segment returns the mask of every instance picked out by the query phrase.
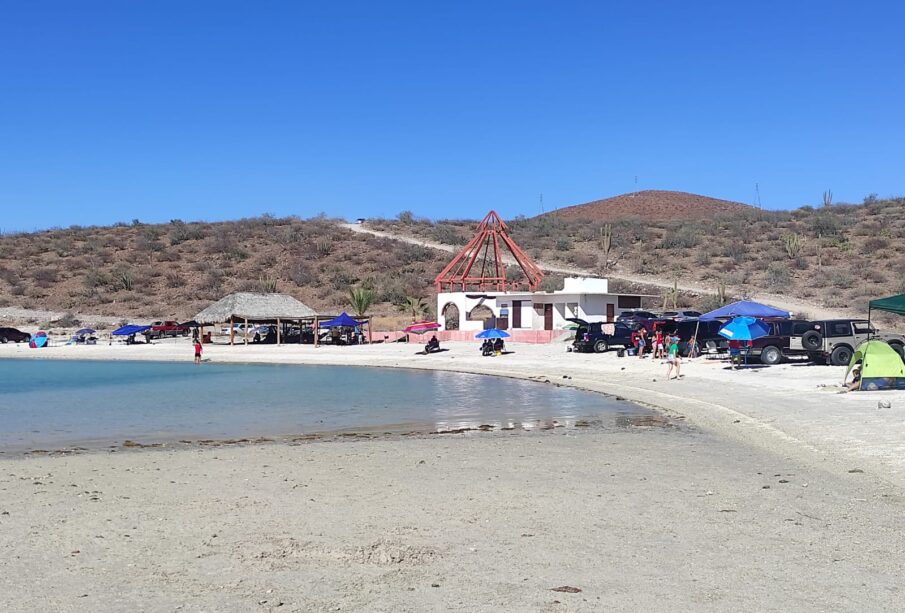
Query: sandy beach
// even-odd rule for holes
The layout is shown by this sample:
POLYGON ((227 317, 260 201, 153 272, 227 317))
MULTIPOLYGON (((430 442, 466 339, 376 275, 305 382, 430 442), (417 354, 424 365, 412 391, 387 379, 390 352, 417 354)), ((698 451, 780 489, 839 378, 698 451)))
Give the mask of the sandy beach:
MULTIPOLYGON (((903 510, 903 404, 896 393, 836 394, 842 369, 794 364, 736 372, 708 359, 683 365, 683 380, 665 381, 665 365, 616 356, 567 354, 563 345, 513 345, 513 355, 480 358, 475 344, 450 344, 444 354, 420 356, 416 344, 345 347, 208 346, 204 356, 214 361, 347 364, 438 369, 521 377, 613 394, 660 410, 670 418, 670 426, 513 433, 498 432, 377 440, 139 450, 0 458, 0 607, 4 610, 72 610, 508 611, 901 610, 905 543, 898 524, 903 510), (891 408, 877 408, 880 399, 891 400, 891 408)), ((41 353, 9 345, 0 347, 0 357, 191 360, 188 343, 164 343, 148 346, 53 347, 41 353)))

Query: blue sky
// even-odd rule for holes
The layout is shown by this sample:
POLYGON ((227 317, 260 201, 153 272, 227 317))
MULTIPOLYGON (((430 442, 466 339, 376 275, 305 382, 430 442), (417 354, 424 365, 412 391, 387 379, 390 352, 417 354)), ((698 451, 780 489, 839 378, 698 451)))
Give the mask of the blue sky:
POLYGON ((429 217, 478 217, 493 207, 506 217, 537 214, 541 192, 547 209, 619 194, 638 188, 682 190, 753 203, 757 183, 765 208, 785 208, 817 203, 823 190, 832 189, 837 201, 860 201, 866 194, 902 195, 905 163, 905 53, 900 42, 905 5, 898 2, 448 2, 444 3, 159 1, 0 2, 0 230, 15 230, 132 220, 227 219, 269 212, 278 215, 392 216, 405 209, 429 217))

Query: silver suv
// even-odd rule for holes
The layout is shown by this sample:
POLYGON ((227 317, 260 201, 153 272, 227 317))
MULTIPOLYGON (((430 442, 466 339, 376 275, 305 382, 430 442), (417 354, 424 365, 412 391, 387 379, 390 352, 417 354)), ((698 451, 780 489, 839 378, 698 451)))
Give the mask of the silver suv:
POLYGON ((838 319, 812 322, 814 328, 801 335, 801 344, 803 349, 807 351, 812 361, 823 361, 835 365, 848 365, 850 361, 855 348, 870 337, 885 341, 905 359, 905 336, 898 334, 882 334, 866 320, 860 319, 838 319))

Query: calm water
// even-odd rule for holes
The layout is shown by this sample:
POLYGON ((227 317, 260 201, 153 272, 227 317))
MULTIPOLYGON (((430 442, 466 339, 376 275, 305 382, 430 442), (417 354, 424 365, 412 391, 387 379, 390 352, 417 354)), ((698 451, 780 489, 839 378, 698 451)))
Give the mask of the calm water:
POLYGON ((589 417, 612 421, 620 416, 646 414, 644 409, 600 395, 531 382, 474 375, 356 367, 171 363, 159 362, 18 360, 0 360, 0 450, 49 449, 72 445, 97 445, 131 439, 144 443, 169 441, 185 438, 227 438, 286 435, 354 429, 448 429, 488 424, 505 427, 533 427, 554 419, 566 424, 572 420, 589 417))

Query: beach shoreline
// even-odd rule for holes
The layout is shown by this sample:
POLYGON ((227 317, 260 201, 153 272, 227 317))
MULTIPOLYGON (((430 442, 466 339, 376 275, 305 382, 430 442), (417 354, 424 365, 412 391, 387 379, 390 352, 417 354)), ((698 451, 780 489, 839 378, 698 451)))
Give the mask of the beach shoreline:
MULTIPOLYGON (((665 363, 628 357, 618 359, 613 351, 603 355, 568 353, 564 342, 544 345, 512 344, 513 354, 482 358, 475 343, 450 342, 443 353, 421 356, 421 343, 397 343, 339 347, 302 345, 205 345, 205 359, 218 363, 321 365, 396 368, 495 376, 569 387, 621 399, 724 436, 836 470, 840 474, 855 467, 867 471, 879 479, 905 487, 905 459, 900 441, 905 439, 905 405, 899 392, 837 394, 845 367, 818 366, 795 362, 778 366, 731 371, 720 361, 701 358, 683 364, 683 380, 665 381, 665 363), (890 399, 891 409, 877 410, 878 401, 890 399)), ((0 345, 0 358, 161 361, 191 361, 191 345, 184 339, 147 345, 56 346, 34 351, 22 346, 0 345)))

